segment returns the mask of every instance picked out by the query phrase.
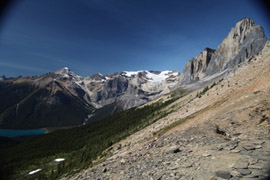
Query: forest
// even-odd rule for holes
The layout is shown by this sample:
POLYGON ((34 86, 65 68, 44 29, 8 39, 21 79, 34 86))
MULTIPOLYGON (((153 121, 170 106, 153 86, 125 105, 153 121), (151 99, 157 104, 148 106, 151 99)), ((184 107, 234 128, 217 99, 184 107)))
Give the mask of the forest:
POLYGON ((160 100, 154 103, 138 108, 135 107, 125 111, 121 112, 84 126, 68 129, 58 130, 48 134, 31 137, 18 145, 0 150, 1 161, 0 164, 1 175, 0 179, 56 179, 76 173, 82 169, 90 167, 97 158, 102 156, 106 156, 105 150, 109 148, 115 143, 143 128, 151 124, 161 118, 167 115, 170 111, 164 108, 179 98, 179 93, 181 94, 184 92, 178 90, 166 101, 160 100), (39 168, 43 170, 33 175, 28 175, 29 172, 39 168), (57 158, 65 158, 65 161, 57 163, 53 161, 57 158))

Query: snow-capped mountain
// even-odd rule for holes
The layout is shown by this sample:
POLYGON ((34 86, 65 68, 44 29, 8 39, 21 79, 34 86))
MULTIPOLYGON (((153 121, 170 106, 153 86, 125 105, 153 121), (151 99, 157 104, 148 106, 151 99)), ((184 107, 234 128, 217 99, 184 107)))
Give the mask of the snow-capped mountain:
POLYGON ((78 88, 84 91, 83 99, 96 108, 100 108, 104 106, 113 103, 121 104, 121 108, 126 109, 142 104, 157 97, 170 92, 176 88, 178 80, 180 74, 175 71, 123 71, 123 72, 105 75, 98 73, 88 77, 82 77, 75 74, 67 68, 62 68, 54 73, 58 75, 53 81, 61 81, 65 82, 65 85, 70 89, 78 88))
POLYGON ((74 73, 68 68, 64 68, 40 76, 22 77, 8 80, 3 82, 0 86, 1 91, 0 94, 3 104, 0 108, 0 124, 2 128, 10 128, 14 129, 21 128, 25 129, 30 128, 53 127, 58 127, 79 125, 103 118, 113 113, 121 111, 136 106, 140 105, 160 96, 170 92, 177 87, 179 79, 179 73, 175 71, 139 71, 135 72, 127 71, 105 75, 99 73, 86 77, 79 76, 74 73))

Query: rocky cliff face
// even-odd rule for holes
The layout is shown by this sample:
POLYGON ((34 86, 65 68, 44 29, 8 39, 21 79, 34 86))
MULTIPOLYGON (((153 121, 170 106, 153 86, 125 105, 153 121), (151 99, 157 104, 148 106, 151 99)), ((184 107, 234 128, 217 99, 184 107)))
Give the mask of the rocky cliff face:
POLYGON ((193 59, 188 62, 183 71, 180 84, 189 84, 193 82, 197 81, 206 76, 210 76, 217 73, 221 72, 227 69, 230 69, 261 51, 265 45, 267 39, 261 26, 255 24, 253 20, 249 18, 244 18, 236 24, 236 25, 218 47, 216 51, 210 51, 204 50, 202 54, 204 53, 209 55, 208 59, 205 64, 207 66, 199 69, 202 59, 201 61, 200 55, 193 59))
POLYGON ((211 60, 208 67, 207 66, 206 75, 211 75, 224 70, 228 68, 233 68, 233 67, 261 51, 263 48, 267 40, 262 27, 255 24, 253 20, 248 18, 244 18, 239 22, 236 25, 230 32, 228 35, 219 46, 215 54, 211 60))
POLYGON ((199 80, 205 76, 205 73, 209 63, 212 57, 215 52, 215 50, 208 48, 207 48, 196 57, 190 60, 189 60, 184 69, 181 76, 181 80, 182 84, 187 84, 195 82, 199 80))

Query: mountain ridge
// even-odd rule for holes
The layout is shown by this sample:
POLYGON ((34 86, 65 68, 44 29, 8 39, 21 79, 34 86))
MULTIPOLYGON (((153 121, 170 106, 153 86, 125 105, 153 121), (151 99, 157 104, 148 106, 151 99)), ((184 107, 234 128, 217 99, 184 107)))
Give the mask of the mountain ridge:
POLYGON ((267 40, 262 26, 256 25, 254 21, 250 18, 243 18, 233 27, 227 36, 221 43, 216 50, 208 50, 206 49, 202 52, 195 58, 191 59, 186 65, 182 73, 180 84, 184 85, 196 82, 205 77, 230 69, 234 67, 238 64, 251 57, 263 49, 267 40), (204 61, 201 59, 200 54, 204 54, 209 55, 204 61), (206 62, 202 70, 200 64, 206 61, 206 62))
MULTIPOLYGON (((216 79, 221 78, 227 75, 225 72, 232 69, 242 62, 250 58, 262 50, 267 40, 262 27, 255 24, 253 20, 249 18, 244 18, 233 27, 227 36, 218 47, 217 50, 206 48, 194 58, 188 61, 182 73, 175 71, 149 71, 145 70, 139 71, 125 71, 104 75, 97 73, 90 76, 84 77, 77 75, 66 66, 54 72, 50 72, 39 76, 20 77, 12 79, 2 80, 1 83, 10 83, 10 85, 21 84, 27 83, 37 89, 41 89, 44 94, 40 94, 34 103, 43 104, 47 106, 56 105, 61 106, 64 110, 70 106, 64 102, 68 99, 74 99, 84 111, 74 116, 79 116, 80 121, 67 123, 57 123, 57 121, 49 126, 75 126, 87 123, 94 119, 100 119, 95 115, 95 111, 106 106, 107 111, 105 114, 111 115, 113 113, 128 109, 148 102, 173 91, 180 87, 190 90, 190 85, 197 85, 197 89, 205 85, 205 83, 201 83, 203 79, 208 78, 210 83, 216 79), (211 77, 220 74, 218 77, 211 77)), ((15 126, 4 125, 18 116, 14 112, 23 107, 20 103, 16 102, 5 110, 0 112, 0 127, 10 128, 15 126)), ((30 128, 44 128, 38 124, 44 124, 37 121, 30 128)), ((30 112, 25 117, 34 115, 36 110, 30 112)), ((50 117, 54 114, 49 112, 43 115, 50 117)), ((25 120, 20 119, 21 123, 25 120)), ((5 86, 0 87, 5 88, 5 86)))

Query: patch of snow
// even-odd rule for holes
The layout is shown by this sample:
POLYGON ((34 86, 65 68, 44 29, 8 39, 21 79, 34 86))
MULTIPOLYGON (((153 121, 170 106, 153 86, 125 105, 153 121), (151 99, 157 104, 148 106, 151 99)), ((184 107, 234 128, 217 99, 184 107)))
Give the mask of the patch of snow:
POLYGON ((80 88, 81 86, 81 81, 74 81, 74 83, 78 85, 80 88))
POLYGON ((163 71, 159 74, 155 74, 148 71, 147 70, 147 74, 146 75, 148 79, 149 77, 150 81, 158 82, 159 83, 163 81, 167 78, 169 77, 169 73, 172 71, 163 71))
POLYGON ((69 68, 67 67, 65 67, 62 69, 69 70, 69 68))
POLYGON ((125 76, 130 77, 134 75, 136 75, 140 72, 143 72, 141 71, 124 71, 125 75, 125 76))
POLYGON ((36 173, 42 170, 43 169, 37 169, 35 170, 34 170, 30 172, 29 171, 29 175, 35 174, 36 173))
POLYGON ((66 160, 63 158, 58 158, 53 161, 60 162, 66 160))
POLYGON ((63 74, 62 77, 67 78, 69 78, 69 75, 65 74, 63 74))

